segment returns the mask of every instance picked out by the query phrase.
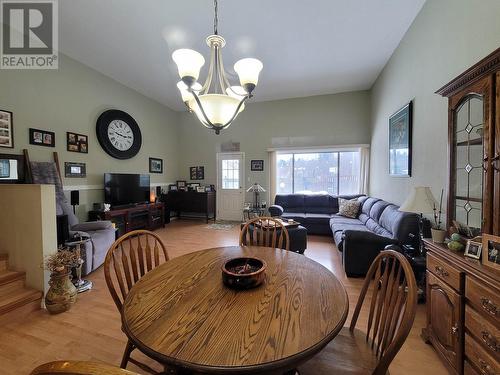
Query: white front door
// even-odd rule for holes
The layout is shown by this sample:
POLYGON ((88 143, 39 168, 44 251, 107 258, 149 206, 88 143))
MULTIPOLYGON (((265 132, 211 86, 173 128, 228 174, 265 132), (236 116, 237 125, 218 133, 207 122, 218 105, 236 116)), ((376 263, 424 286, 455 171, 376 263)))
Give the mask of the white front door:
POLYGON ((242 221, 242 212, 245 198, 244 183, 244 153, 217 153, 217 218, 221 220, 242 221))

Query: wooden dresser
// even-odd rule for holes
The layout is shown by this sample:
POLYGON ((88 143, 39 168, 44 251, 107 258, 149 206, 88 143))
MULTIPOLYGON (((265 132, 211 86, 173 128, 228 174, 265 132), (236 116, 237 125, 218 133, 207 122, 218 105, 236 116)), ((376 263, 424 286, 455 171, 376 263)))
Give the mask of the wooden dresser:
POLYGON ((427 256, 427 327, 423 329, 422 336, 427 342, 432 344, 447 367, 451 374, 471 374, 500 375, 500 272, 482 265, 480 261, 465 257, 462 253, 451 252, 445 245, 436 244, 429 240, 424 240, 427 256))

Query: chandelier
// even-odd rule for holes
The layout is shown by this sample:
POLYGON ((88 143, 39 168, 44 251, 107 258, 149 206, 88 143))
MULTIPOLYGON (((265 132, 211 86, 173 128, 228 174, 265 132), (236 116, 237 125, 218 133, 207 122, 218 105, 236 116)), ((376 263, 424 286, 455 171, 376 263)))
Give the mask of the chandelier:
POLYGON ((198 81, 200 70, 205 62, 204 57, 196 51, 189 49, 179 49, 173 52, 172 57, 177 66, 179 75, 181 79, 177 84, 183 100, 190 112, 194 112, 201 123, 208 128, 214 130, 216 134, 230 126, 239 113, 244 110, 245 102, 252 97, 252 93, 258 82, 258 76, 264 65, 258 60, 253 58, 245 58, 238 61, 234 64, 234 68, 239 78, 240 86, 230 84, 223 63, 221 51, 226 42, 222 36, 218 35, 218 7, 217 0, 214 0, 214 34, 207 37, 206 42, 210 49, 210 63, 207 77, 205 82, 202 86, 198 81))

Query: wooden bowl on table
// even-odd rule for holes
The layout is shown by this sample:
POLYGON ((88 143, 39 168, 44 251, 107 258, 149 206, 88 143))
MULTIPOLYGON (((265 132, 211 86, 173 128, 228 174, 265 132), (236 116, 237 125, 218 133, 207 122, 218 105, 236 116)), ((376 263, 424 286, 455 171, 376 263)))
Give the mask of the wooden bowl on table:
POLYGON ((227 286, 234 289, 250 289, 259 286, 265 280, 265 271, 267 267, 266 262, 260 259, 251 257, 241 257, 228 260, 222 267, 222 275, 223 283, 227 286))

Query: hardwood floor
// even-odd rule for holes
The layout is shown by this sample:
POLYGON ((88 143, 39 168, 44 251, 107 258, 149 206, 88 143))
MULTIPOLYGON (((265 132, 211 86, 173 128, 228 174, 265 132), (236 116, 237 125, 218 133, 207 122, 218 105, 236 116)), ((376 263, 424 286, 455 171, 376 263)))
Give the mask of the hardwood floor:
MULTIPOLYGON (((119 364, 127 338, 121 330, 120 317, 105 284, 102 267, 87 277, 94 282, 94 289, 79 295, 77 302, 69 312, 53 316, 42 310, 33 312, 21 321, 15 321, 0 327, 0 374, 7 375, 27 374, 38 365, 49 361, 66 359, 103 361, 112 364, 119 364)), ((230 230, 209 229, 203 221, 173 221, 164 229, 156 231, 164 240, 170 257, 176 257, 193 251, 212 247, 234 245, 238 243, 239 225, 230 230)), ((425 323, 425 308, 420 304, 414 325, 409 337, 390 367, 391 375, 431 374, 435 375, 448 374, 431 347, 425 344, 420 337, 420 332, 425 323)), ((363 280, 345 278, 338 253, 330 237, 309 236, 306 255, 320 263, 337 275, 346 287, 349 297, 351 314, 358 297, 363 280)), ((156 364, 134 351, 134 356, 153 366, 156 364)), ((138 368, 131 364, 128 369, 142 373, 138 368)), ((362 311, 360 323, 365 316, 362 311)), ((346 325, 351 321, 349 315, 346 325)), ((364 329, 361 324, 359 328, 364 329)))

